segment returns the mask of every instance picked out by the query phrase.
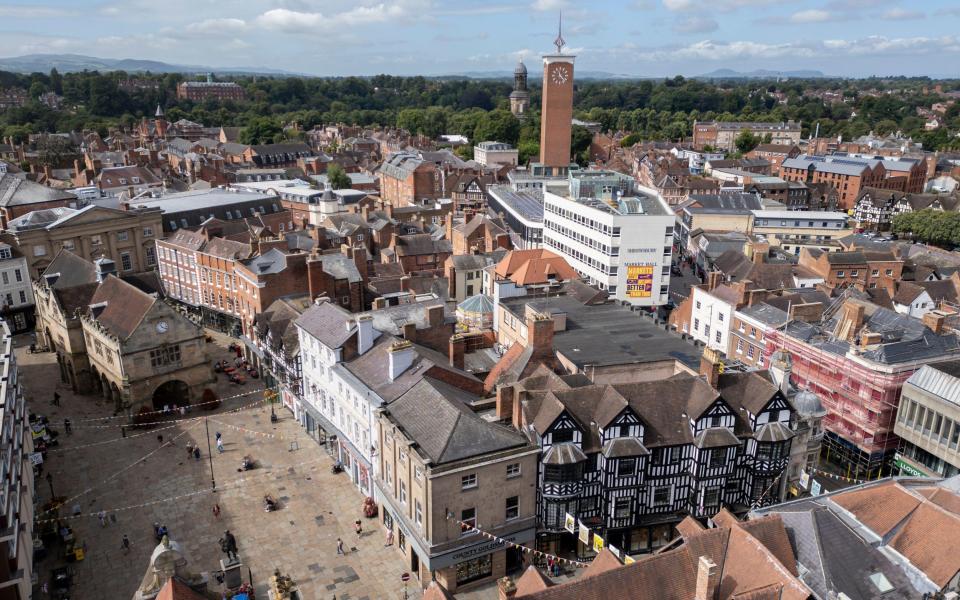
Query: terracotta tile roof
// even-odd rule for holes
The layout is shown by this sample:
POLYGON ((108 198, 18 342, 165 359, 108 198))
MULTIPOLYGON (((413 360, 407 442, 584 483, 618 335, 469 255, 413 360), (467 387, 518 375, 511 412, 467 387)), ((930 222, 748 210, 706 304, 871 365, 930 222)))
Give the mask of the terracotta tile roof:
POLYGON ((837 495, 832 498, 835 503, 853 514, 876 534, 882 537, 887 535, 913 511, 921 503, 922 499, 910 493, 893 481, 886 484, 855 490, 837 495))
POLYGON ((960 496, 946 489, 938 487, 930 488, 930 493, 925 493, 926 489, 922 490, 918 490, 933 503, 950 512, 960 516, 960 496))
POLYGON ((519 285, 544 284, 551 280, 562 281, 573 279, 580 279, 577 273, 562 257, 555 256, 547 258, 536 258, 528 260, 515 271, 510 278, 515 283, 519 285))
POLYGON ((122 340, 128 338, 136 329, 156 301, 155 298, 141 291, 134 286, 114 276, 109 276, 100 283, 90 301, 90 305, 106 304, 96 317, 97 321, 112 333, 122 340))
POLYGON ((534 259, 547 260, 552 260, 559 259, 565 264, 567 262, 558 255, 547 249, 531 249, 527 250, 514 250, 507 254, 497 265, 495 269, 497 276, 504 278, 510 278, 522 266, 529 261, 534 259))
POLYGON ((164 585, 157 596, 155 600, 203 600, 207 597, 194 591, 184 583, 171 577, 164 585))
POLYGON ((624 566, 617 557, 608 549, 604 548, 600 553, 590 564, 586 569, 583 576, 588 577, 595 576, 624 566))
POLYGON ((522 596, 532 594, 546 589, 553 586, 553 583, 535 567, 531 564, 516 582, 516 591, 515 596, 522 596))
POLYGON ((924 502, 916 508, 888 544, 906 557, 912 564, 924 572, 934 582, 942 589, 960 572, 960 554, 946 550, 954 547, 960 536, 960 517, 930 502, 924 502))
POLYGON ((676 527, 677 531, 680 536, 685 538, 690 537, 705 529, 701 523, 695 519, 687 515, 676 527))

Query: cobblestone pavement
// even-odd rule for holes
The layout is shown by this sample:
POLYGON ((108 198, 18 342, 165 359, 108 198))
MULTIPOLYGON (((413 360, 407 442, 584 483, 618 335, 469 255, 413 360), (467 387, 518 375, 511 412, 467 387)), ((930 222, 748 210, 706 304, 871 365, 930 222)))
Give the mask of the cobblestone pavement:
MULTIPOLYGON (((60 515, 69 514, 77 504, 83 516, 67 521, 86 548, 85 561, 74 563, 74 600, 131 599, 147 568, 149 556, 155 546, 152 523, 163 523, 185 550, 191 571, 208 572, 218 569, 222 555, 217 541, 228 528, 236 537, 242 562, 252 573, 258 598, 267 598, 264 585, 276 567, 298 582, 304 599, 374 600, 404 598, 400 576, 405 568, 399 554, 383 547, 383 536, 374 520, 363 519, 365 533, 358 539, 352 522, 361 517, 362 496, 343 474, 330 473, 331 461, 321 447, 307 437, 286 409, 278 408, 279 423, 271 424, 269 408, 262 406, 229 414, 233 410, 262 398, 261 392, 228 401, 214 412, 193 411, 184 422, 161 425, 152 430, 128 430, 123 438, 118 421, 89 420, 111 416, 111 409, 94 396, 75 396, 59 382, 53 353, 29 354, 22 339, 17 354, 30 411, 48 416, 54 428, 61 430, 60 445, 48 454, 45 473, 52 473, 55 494, 70 497, 60 515), (219 492, 210 494, 210 467, 204 423, 197 415, 208 416, 211 438, 215 430, 223 433, 225 451, 220 455, 213 446, 213 470, 219 492), (265 514, 261 500, 267 492, 280 501, 280 510, 265 514), (243 455, 250 454, 258 465, 253 471, 238 473, 243 455), (186 442, 201 445, 202 460, 187 459, 186 442), (133 545, 128 555, 121 552, 121 538, 126 533, 133 545), (101 527, 95 514, 102 509, 108 511, 108 525, 101 527), (63 433, 61 423, 68 416, 73 423, 73 435, 63 433), (343 538, 347 555, 336 556, 336 538, 343 538), (60 408, 49 405, 55 389, 62 397, 60 408), (222 512, 218 520, 211 510, 218 502, 222 512), (229 427, 228 425, 275 436, 258 435, 229 427), (163 500, 193 492, 199 492, 170 502, 163 500), (163 435, 164 447, 156 436, 163 435), (300 444, 291 451, 291 442, 300 444)), ((64 564, 61 547, 55 545, 38 565, 41 582, 48 580, 51 569, 64 564)), ((245 386, 232 386, 221 378, 217 385, 220 397, 256 390, 261 380, 252 380, 245 386)), ((42 503, 51 497, 46 480, 37 479, 37 492, 42 503)), ((494 586, 474 597, 496 598, 494 586)), ((411 584, 408 597, 420 597, 419 590, 411 584)))

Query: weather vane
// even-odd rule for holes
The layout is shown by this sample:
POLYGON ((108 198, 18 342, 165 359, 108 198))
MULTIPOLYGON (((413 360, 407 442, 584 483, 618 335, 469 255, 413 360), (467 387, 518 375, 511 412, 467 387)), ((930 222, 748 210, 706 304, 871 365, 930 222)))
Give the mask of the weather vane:
POLYGON ((558 35, 554 42, 557 48, 557 52, 558 54, 562 53, 562 48, 565 44, 565 41, 562 36, 562 11, 560 11, 559 23, 558 28, 558 35))

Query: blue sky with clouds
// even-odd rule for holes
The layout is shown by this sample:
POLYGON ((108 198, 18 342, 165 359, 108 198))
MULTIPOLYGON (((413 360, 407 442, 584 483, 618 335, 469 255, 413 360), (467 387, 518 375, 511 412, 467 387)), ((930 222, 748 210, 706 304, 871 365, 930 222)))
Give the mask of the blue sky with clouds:
POLYGON ((0 0, 0 57, 37 53, 70 53, 112 58, 150 59, 189 65, 268 67, 320 75, 435 74, 509 70, 520 55, 530 62, 549 49, 556 34, 557 14, 562 8, 568 51, 578 54, 578 69, 642 76, 695 75, 720 68, 785 70, 814 69, 833 75, 909 75, 960 76, 960 0, 947 0, 631 0, 389 0, 21 0, 15 4, 0 0))

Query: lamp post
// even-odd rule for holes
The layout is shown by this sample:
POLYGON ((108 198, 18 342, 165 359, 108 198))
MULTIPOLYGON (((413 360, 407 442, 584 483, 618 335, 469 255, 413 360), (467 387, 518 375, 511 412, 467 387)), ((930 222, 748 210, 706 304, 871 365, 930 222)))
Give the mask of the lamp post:
POLYGON ((55 495, 53 485, 53 476, 49 471, 46 476, 47 481, 49 486, 51 497, 51 502, 55 501, 55 495))

